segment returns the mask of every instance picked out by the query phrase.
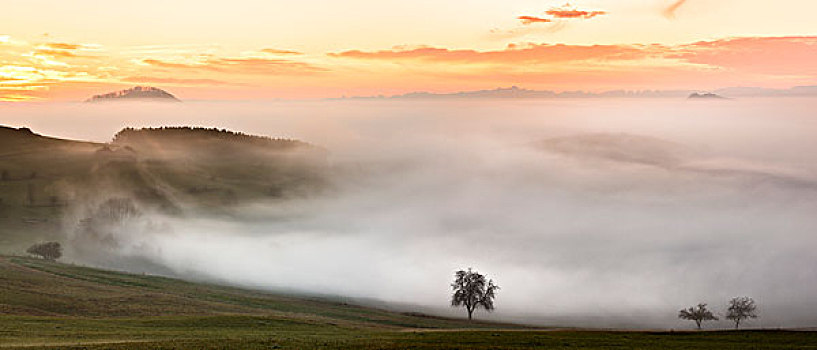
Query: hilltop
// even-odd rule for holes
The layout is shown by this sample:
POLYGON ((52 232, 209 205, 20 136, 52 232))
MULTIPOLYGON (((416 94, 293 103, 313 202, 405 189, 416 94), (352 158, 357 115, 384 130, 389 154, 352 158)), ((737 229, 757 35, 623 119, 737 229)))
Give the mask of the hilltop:
POLYGON ((151 100, 158 101, 181 102, 178 98, 168 92, 158 88, 150 87, 137 86, 132 88, 93 96, 85 102, 98 102, 124 100, 151 100))

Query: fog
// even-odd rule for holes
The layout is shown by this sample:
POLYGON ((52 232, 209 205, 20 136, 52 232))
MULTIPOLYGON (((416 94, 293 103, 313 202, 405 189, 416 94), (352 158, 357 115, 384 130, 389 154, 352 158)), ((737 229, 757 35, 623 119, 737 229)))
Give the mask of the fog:
MULTIPOLYGON (((244 204, 237 216, 213 218, 189 212, 182 217, 151 214, 116 233, 121 244, 106 251, 104 258, 68 254, 69 261, 116 266, 116 261, 144 261, 154 265, 153 271, 250 287, 338 296, 400 310, 463 316, 465 311, 448 308, 453 271, 472 266, 501 285, 493 314, 477 311, 475 318, 567 326, 687 328, 693 324, 676 319, 677 310, 705 301, 720 315, 730 297, 748 295, 758 301, 760 319, 747 321, 748 327, 792 327, 817 325, 817 234, 817 106, 817 99, 778 98, 717 101, 584 99, 580 100, 196 102, 176 104, 17 104, 0 106, 0 124, 28 128, 45 135, 106 142, 122 127, 185 125, 223 128, 252 134, 294 138, 325 147, 330 153, 332 191, 304 198, 244 204)), ((712 324, 729 327, 723 320, 712 324)))

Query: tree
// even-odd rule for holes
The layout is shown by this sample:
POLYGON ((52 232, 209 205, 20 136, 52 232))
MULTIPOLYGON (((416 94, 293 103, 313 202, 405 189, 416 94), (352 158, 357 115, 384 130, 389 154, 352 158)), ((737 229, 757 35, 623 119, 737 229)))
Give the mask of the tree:
POLYGON ((700 303, 695 307, 691 307, 687 309, 683 309, 679 311, 678 317, 681 319, 694 321, 696 324, 698 329, 701 329, 701 325, 703 321, 718 320, 718 318, 713 315, 711 311, 707 309, 707 303, 700 303))
POLYGON ((40 256, 47 260, 53 261, 59 259, 62 255, 62 248, 59 242, 46 242, 44 243, 39 243, 33 245, 27 249, 27 253, 40 256))
POLYGON ((494 306, 493 302, 496 291, 501 288, 491 280, 486 280, 485 276, 469 268, 467 271, 461 270, 455 272, 455 279, 451 286, 454 292, 451 303, 452 307, 465 307, 468 313, 468 318, 470 322, 474 310, 481 307, 488 311, 494 310, 494 306))
POLYGON ((752 319, 757 318, 756 307, 755 301, 749 297, 735 297, 730 300, 727 312, 726 318, 735 322, 735 329, 738 329, 742 320, 752 318, 752 319))

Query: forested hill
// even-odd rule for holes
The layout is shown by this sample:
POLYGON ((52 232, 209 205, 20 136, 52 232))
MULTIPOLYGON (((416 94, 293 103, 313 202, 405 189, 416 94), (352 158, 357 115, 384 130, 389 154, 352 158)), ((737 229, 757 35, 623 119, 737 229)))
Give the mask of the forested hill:
POLYGON ((85 101, 88 102, 126 101, 135 101, 142 100, 157 101, 180 102, 180 100, 168 92, 158 88, 143 86, 137 86, 132 88, 114 92, 93 96, 85 101))

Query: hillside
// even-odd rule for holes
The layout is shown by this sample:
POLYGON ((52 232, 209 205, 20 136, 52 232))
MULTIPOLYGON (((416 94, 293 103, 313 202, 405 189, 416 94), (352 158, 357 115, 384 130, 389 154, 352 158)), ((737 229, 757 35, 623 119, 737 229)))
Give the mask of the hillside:
POLYGON ((155 276, 128 274, 21 257, 0 257, 0 347, 11 349, 228 349, 501 349, 568 348, 606 349, 623 348, 660 349, 741 349, 749 347, 759 349, 786 349, 806 347, 817 343, 817 332, 762 331, 742 332, 631 332, 592 330, 544 330, 504 324, 493 324, 398 313, 351 305, 330 300, 283 295, 208 284, 202 284, 155 276))
POLYGON ((150 341, 160 344, 177 344, 178 339, 172 331, 184 330, 186 342, 194 342, 195 338, 235 340, 243 335, 267 345, 277 335, 282 333, 301 337, 296 343, 327 335, 341 339, 353 339, 375 332, 399 331, 406 328, 451 329, 464 328, 519 328, 511 325, 492 324, 404 314, 356 306, 330 300, 298 297, 206 284, 200 284, 156 276, 119 273, 22 257, 0 257, 0 329, 28 325, 26 331, 0 337, 0 347, 23 343, 50 344, 113 342, 150 341), (82 331, 82 338, 70 336, 82 331))
POLYGON ((22 252, 26 246, 41 240, 61 239, 69 232, 90 229, 84 224, 101 222, 99 215, 114 206, 132 208, 136 212, 159 212, 167 215, 182 216, 190 212, 218 215, 231 215, 234 208, 243 204, 308 196, 324 188, 327 179, 326 151, 301 141, 246 135, 224 130, 193 128, 126 129, 117 134, 112 143, 81 142, 41 136, 28 129, 0 128, 0 252, 22 252))
POLYGON ((0 251, 19 251, 23 246, 39 240, 59 236, 61 229, 60 219, 67 206, 67 196, 71 194, 68 184, 79 182, 91 172, 96 160, 95 151, 104 145, 90 142, 81 142, 52 138, 39 135, 26 128, 17 129, 0 126, 0 251))
POLYGON ((0 287, 0 315, 74 317, 129 317, 231 315, 260 315, 273 316, 284 319, 302 319, 324 324, 338 322, 357 327, 407 327, 430 328, 487 327, 517 327, 509 325, 474 323, 470 324, 462 320, 415 316, 350 305, 325 299, 297 297, 216 285, 191 282, 151 275, 123 273, 48 261, 35 258, 10 256, 0 258, 0 275, 5 282, 0 287))

